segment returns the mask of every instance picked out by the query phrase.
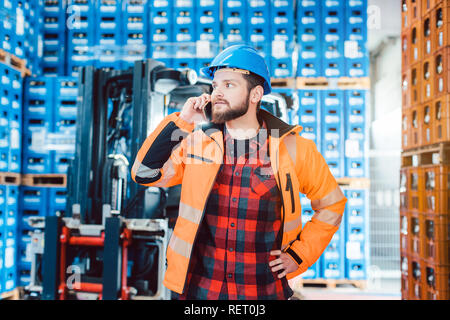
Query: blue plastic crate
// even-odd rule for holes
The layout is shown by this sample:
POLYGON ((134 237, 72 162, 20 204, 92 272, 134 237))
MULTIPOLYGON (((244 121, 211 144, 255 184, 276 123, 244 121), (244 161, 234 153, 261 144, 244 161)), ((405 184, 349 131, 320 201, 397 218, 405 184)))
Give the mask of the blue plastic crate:
POLYGON ((294 27, 295 25, 294 20, 293 1, 280 1, 277 3, 286 4, 284 5, 276 5, 276 2, 272 2, 270 9, 271 21, 271 25, 272 39, 279 41, 285 41, 289 43, 293 42, 294 38, 294 27))
MULTIPOLYGON (((246 25, 247 23, 247 7, 245 3, 247 1, 232 1, 237 5, 233 7, 224 7, 223 9, 223 26, 233 27, 238 26, 246 25), (237 4, 242 4, 238 7, 237 4)), ((224 1, 224 2, 224 6, 228 2, 224 1)))
POLYGON ((248 24, 247 11, 247 5, 246 1, 243 0, 239 1, 223 1, 223 35, 224 41, 226 46, 233 44, 241 43, 245 43, 247 38, 248 29, 247 22, 248 24))
POLYGON ((320 148, 320 141, 321 143, 320 130, 319 125, 316 123, 307 123, 305 124, 301 124, 303 128, 303 129, 300 133, 301 136, 307 139, 314 141, 319 150, 320 148))
POLYGON ((4 172, 8 170, 9 162, 9 150, 6 148, 0 148, 0 171, 4 172))
POLYGON ((172 0, 174 8, 194 8, 195 6, 195 1, 193 0, 172 0))
POLYGON ((23 132, 24 136, 29 136, 33 134, 49 132, 53 130, 53 114, 37 115, 30 115, 24 112, 23 132))
POLYGON ((350 158, 346 157, 345 160, 346 163, 345 174, 346 177, 368 177, 368 162, 367 158, 350 158))
POLYGON ((266 49, 269 56, 271 53, 271 48, 272 47, 267 44, 271 44, 271 35, 269 26, 265 25, 257 25, 259 26, 249 24, 247 28, 247 32, 248 37, 247 38, 247 42, 250 42, 254 44, 260 44, 269 47, 266 49))
POLYGON ((270 28, 271 19, 270 8, 269 6, 266 7, 262 6, 258 6, 254 7, 251 6, 247 7, 247 15, 248 23, 249 27, 256 26, 265 26, 268 28, 270 28))
POLYGON ((223 3, 223 9, 224 11, 231 10, 240 9, 245 10, 247 6, 247 0, 224 0, 223 3))
POLYGON ((17 243, 17 225, 10 227, 4 225, 2 229, 3 241, 3 246, 5 249, 10 248, 15 248, 17 243))
POLYGON ((177 70, 182 70, 187 68, 191 69, 195 69, 196 67, 196 59, 194 58, 176 58, 174 59, 173 60, 173 68, 177 70))
POLYGON ((19 210, 20 219, 18 225, 19 225, 19 229, 22 232, 31 231, 35 229, 33 227, 29 225, 29 220, 30 218, 39 217, 44 217, 48 216, 48 207, 35 207, 33 208, 23 208, 19 210))
POLYGON ((297 65, 297 77, 318 77, 322 75, 322 60, 319 53, 315 51, 310 51, 306 52, 304 51, 300 53, 297 65), (302 58, 301 55, 306 55, 312 58, 302 58))
POLYGON ((196 26, 196 32, 197 40, 201 40, 215 42, 219 43, 220 29, 221 24, 219 18, 220 12, 219 3, 213 6, 197 7, 196 26))
POLYGON ((241 25, 227 26, 228 25, 224 26, 224 29, 223 34, 225 46, 229 46, 235 44, 241 44, 246 42, 247 36, 247 32, 248 32, 246 23, 241 25))
POLYGON ((22 172, 29 174, 37 174, 50 173, 52 166, 52 161, 51 152, 49 151, 34 152, 28 149, 24 149, 22 153, 22 172))
POLYGON ((196 36, 195 27, 192 25, 181 25, 177 24, 173 26, 173 40, 176 42, 193 42, 196 40, 196 36))
POLYGON ((319 3, 313 6, 303 7, 300 2, 297 7, 297 35, 298 41, 301 46, 307 43, 311 43, 319 46, 321 43, 321 30, 322 26, 321 21, 322 14, 321 13, 321 7, 319 3))
MULTIPOLYGON (((6 292, 14 290, 17 286, 17 271, 14 262, 14 266, 7 268, 6 266, 3 271, 3 291, 6 292)), ((4 264, 8 264, 9 266, 9 261, 10 251, 13 251, 13 248, 7 248, 6 247, 4 256, 5 256, 4 264)))
POLYGON ((30 284, 31 280, 30 270, 26 269, 25 270, 21 270, 19 269, 17 273, 17 284, 22 287, 24 287, 30 284))
POLYGON ((298 109, 299 123, 303 125, 307 123, 320 123, 320 111, 321 99, 319 90, 311 90, 303 89, 298 91, 299 105, 298 109))
POLYGON ((54 173, 67 173, 68 167, 71 159, 75 157, 74 153, 66 153, 54 151, 54 156, 53 167, 51 172, 54 173))
POLYGON ((368 259, 362 259, 360 260, 346 260, 346 270, 345 275, 347 279, 354 280, 363 280, 368 279, 367 266, 368 268, 368 259))
POLYGON ((97 68, 120 69, 122 69, 122 59, 120 50, 121 50, 119 46, 100 45, 96 50, 95 59, 93 65, 97 68))
POLYGON ((21 149, 17 149, 15 150, 10 150, 9 152, 8 169, 7 171, 9 172, 20 173, 22 160, 21 149))
POLYGON ((346 64, 347 76, 352 77, 365 77, 369 76, 369 72, 370 64, 369 59, 365 57, 361 58, 351 59, 346 59, 346 64))
POLYGON ((150 58, 152 58, 162 62, 165 63, 166 67, 171 67, 172 65, 172 46, 161 43, 154 43, 150 45, 150 58))
POLYGON ((17 258, 17 264, 18 270, 31 270, 31 257, 29 253, 29 244, 25 243, 20 243, 18 247, 17 258))
POLYGON ((64 210, 66 208, 67 196, 67 189, 65 188, 49 188, 49 193, 48 191, 49 198, 49 202, 48 202, 50 209, 51 207, 64 210))
POLYGON ((367 98, 368 90, 345 90, 345 98, 346 116, 349 123, 366 123, 366 105, 368 97, 367 98))
POLYGON ((321 258, 322 264, 322 277, 325 279, 344 279, 345 277, 345 264, 344 260, 340 259, 333 260, 329 259, 325 259, 321 258))
POLYGON ((163 26, 159 26, 154 28, 150 28, 149 38, 150 42, 149 43, 153 45, 153 44, 160 43, 167 43, 165 44, 172 42, 173 36, 173 26, 171 25, 167 25, 163 26))
POLYGON ((21 209, 43 210, 47 207, 48 201, 48 188, 24 186, 20 186, 19 191, 20 197, 21 209))
POLYGON ((271 61, 271 76, 277 78, 293 77, 293 66, 292 59, 293 58, 290 57, 286 58, 272 58, 271 61))

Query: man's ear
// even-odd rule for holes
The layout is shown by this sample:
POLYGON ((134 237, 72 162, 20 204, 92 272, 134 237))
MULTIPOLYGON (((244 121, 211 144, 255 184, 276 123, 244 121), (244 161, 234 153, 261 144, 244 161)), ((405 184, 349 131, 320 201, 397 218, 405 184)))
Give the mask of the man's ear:
POLYGON ((256 104, 257 103, 261 100, 264 94, 264 90, 262 86, 258 85, 259 86, 254 87, 251 92, 250 99, 251 102, 256 104))

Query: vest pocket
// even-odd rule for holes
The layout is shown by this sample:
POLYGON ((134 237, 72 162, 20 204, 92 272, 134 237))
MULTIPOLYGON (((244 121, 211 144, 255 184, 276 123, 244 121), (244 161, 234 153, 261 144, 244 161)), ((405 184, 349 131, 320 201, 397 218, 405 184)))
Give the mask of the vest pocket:
POLYGON ((275 178, 273 174, 273 171, 270 165, 258 167, 254 169, 251 175, 250 185, 251 191, 258 195, 259 197, 264 198, 270 198, 277 194, 277 186, 275 178))

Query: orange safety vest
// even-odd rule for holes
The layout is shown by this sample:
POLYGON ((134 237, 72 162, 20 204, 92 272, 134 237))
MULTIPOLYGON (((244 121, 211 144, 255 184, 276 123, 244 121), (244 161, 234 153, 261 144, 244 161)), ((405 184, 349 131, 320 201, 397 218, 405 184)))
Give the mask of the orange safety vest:
MULTIPOLYGON (((181 294, 184 289, 191 256, 199 227, 203 217, 208 198, 222 163, 224 150, 223 133, 220 126, 211 123, 195 127, 179 117, 179 111, 166 117, 146 139, 137 154, 131 173, 132 179, 153 178, 157 173, 162 175, 155 181, 140 184, 147 186, 167 187, 182 184, 178 217, 167 250, 167 267, 163 284, 171 290, 181 294), (187 136, 173 148, 170 157, 159 170, 146 167, 142 162, 156 138, 169 123, 174 124, 181 130, 171 138, 178 139, 181 131, 187 136)), ((303 127, 290 125, 264 110, 260 110, 260 116, 266 123, 269 135, 269 152, 271 164, 278 187, 281 192, 283 233, 281 250, 295 256, 298 266, 297 270, 286 276, 290 279, 302 273, 315 263, 330 242, 333 235, 339 227, 345 207, 346 199, 322 156, 318 151, 313 141, 303 138, 299 134, 303 127), (310 222, 307 222, 302 230, 300 192, 304 194, 311 200, 311 205, 315 213, 310 222)))

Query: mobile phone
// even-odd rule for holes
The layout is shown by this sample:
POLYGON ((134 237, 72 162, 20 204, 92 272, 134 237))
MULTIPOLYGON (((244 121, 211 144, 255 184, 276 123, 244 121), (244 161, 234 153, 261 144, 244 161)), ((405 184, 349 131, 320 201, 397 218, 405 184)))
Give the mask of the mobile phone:
POLYGON ((203 109, 203 111, 204 115, 208 122, 209 120, 209 123, 212 119, 212 106, 211 102, 208 102, 203 109))

